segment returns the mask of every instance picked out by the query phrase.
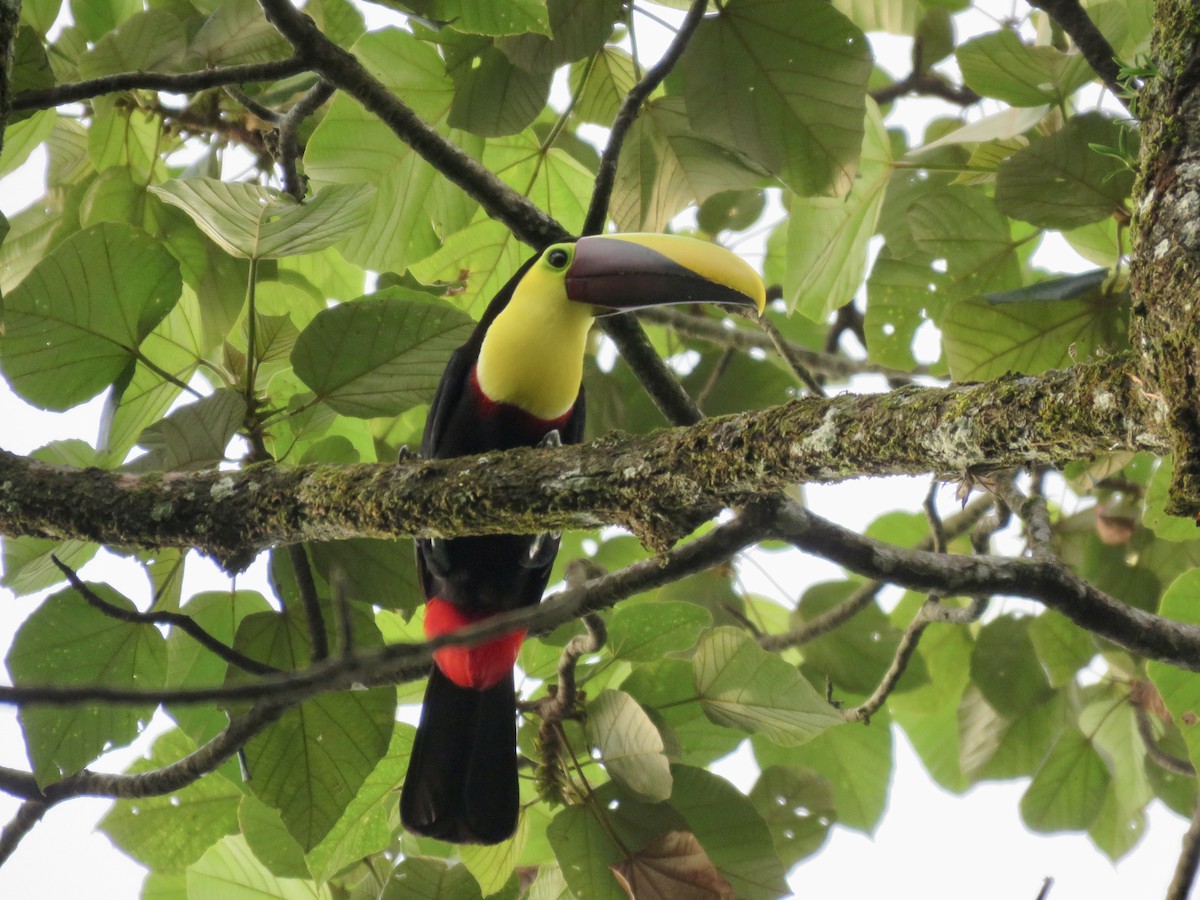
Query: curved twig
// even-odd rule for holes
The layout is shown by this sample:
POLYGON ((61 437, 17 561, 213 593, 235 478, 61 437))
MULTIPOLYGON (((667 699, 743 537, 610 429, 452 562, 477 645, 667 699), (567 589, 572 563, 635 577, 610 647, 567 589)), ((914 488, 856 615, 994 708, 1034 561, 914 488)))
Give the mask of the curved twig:
POLYGON ((604 229, 619 157, 625 137, 640 111, 641 105, 667 76, 682 56, 707 7, 707 0, 693 0, 675 36, 662 57, 634 86, 626 96, 612 125, 609 137, 598 168, 591 199, 582 232, 583 236, 597 234, 604 229))
POLYGON ((258 0, 266 18, 306 61, 310 67, 339 89, 348 93, 389 127, 398 137, 447 178, 480 203, 489 214, 509 228, 518 239, 537 248, 570 237, 562 225, 428 125, 366 70, 353 55, 327 38, 308 17, 300 12, 287 0, 258 0))
POLYGON ((299 201, 304 199, 306 184, 298 169, 298 160, 300 155, 299 138, 299 130, 302 123, 332 97, 335 91, 334 86, 327 81, 321 80, 308 91, 279 121, 278 129, 279 151, 279 164, 282 171, 283 190, 299 201))
POLYGON ((176 74, 137 72, 121 73, 84 81, 57 85, 52 88, 24 91, 14 96, 12 107, 14 111, 47 109, 109 93, 131 90, 150 90, 181 94, 192 93, 214 87, 278 80, 299 74, 309 69, 309 63, 298 54, 285 60, 214 68, 194 73, 176 74))
POLYGON ((156 611, 142 612, 123 608, 110 603, 97 595, 87 584, 80 579, 75 571, 51 553, 51 561, 64 575, 70 584, 89 605, 111 618, 126 622, 140 624, 166 625, 177 628, 229 664, 252 674, 263 675, 281 671, 276 668, 247 656, 218 640, 189 616, 172 611, 156 611))
POLYGON ((36 826, 50 806, 46 801, 33 799, 23 801, 19 807, 13 818, 0 832, 0 867, 11 857, 25 836, 36 826))
POLYGON ((1029 0, 1030 5, 1043 11, 1069 35, 1093 70, 1112 93, 1116 99, 1128 108, 1124 99, 1125 87, 1120 81, 1120 68, 1116 60, 1115 50, 1090 18, 1078 0, 1029 0))

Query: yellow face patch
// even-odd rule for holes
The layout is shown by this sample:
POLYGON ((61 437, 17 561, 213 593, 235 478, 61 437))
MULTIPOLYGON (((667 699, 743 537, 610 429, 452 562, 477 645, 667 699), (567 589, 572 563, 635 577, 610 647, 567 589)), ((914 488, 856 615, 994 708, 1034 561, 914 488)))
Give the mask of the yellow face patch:
POLYGON ((496 402, 511 404, 538 418, 552 420, 564 415, 575 404, 580 388, 587 335, 593 321, 592 308, 567 299, 564 276, 574 254, 574 245, 558 244, 547 248, 517 285, 508 304, 494 321, 484 337, 476 370, 480 387, 488 398, 496 402))

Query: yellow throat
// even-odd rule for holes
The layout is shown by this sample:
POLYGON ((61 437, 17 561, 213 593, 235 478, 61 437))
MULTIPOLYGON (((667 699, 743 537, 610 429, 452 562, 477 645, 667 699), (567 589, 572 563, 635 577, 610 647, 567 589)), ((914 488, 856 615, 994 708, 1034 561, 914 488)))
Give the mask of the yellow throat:
POLYGON ((517 285, 509 302, 489 327, 482 343, 476 371, 480 387, 491 401, 511 404, 540 419, 553 420, 567 413, 575 403, 580 388, 587 335, 593 321, 592 307, 567 300, 562 272, 553 270, 539 260, 517 285))

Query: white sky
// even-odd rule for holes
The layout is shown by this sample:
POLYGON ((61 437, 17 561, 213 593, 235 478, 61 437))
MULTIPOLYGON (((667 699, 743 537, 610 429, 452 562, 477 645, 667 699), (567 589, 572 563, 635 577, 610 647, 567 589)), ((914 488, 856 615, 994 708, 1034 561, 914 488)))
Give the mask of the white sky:
MULTIPOLYGON (((926 900, 1035 898, 1046 876, 1054 877, 1050 900, 1123 900, 1164 895, 1187 823, 1155 802, 1149 810, 1147 833, 1141 844, 1114 869, 1083 835, 1036 836, 1021 825, 1017 806, 1026 781, 982 784, 959 798, 943 792, 928 779, 901 732, 896 730, 896 766, 888 810, 873 840, 838 827, 820 854, 802 863, 789 881, 799 897, 921 897, 926 900)), ((0 897, 57 900, 82 896, 137 897, 144 871, 93 830, 109 801, 82 799, 53 808, 0 871, 0 897)), ((860 531, 883 509, 919 509, 927 483, 917 479, 888 479, 807 490, 814 511, 860 531)), ((97 435, 100 399, 63 416, 28 408, 0 383, 0 448, 22 453, 55 439, 97 435)), ((110 581, 144 608, 150 596, 144 579, 134 566, 104 554, 83 569, 85 578, 110 581)), ((30 202, 25 188, 40 185, 44 162, 35 158, 29 166, 0 182, 0 209, 10 213, 30 202)), ((837 576, 838 569, 824 562, 798 559, 793 569, 771 573, 798 597, 806 584, 837 576)), ((28 767, 14 711, 0 707, 0 765, 28 767)), ((6 654, 11 634, 41 598, 19 599, 0 589, 0 655, 6 654)), ((871 35, 880 63, 900 76, 908 70, 908 41, 871 35)), ((188 592, 227 586, 214 566, 189 564, 188 592)), ((746 789, 755 775, 743 751, 721 764, 721 772, 746 789)), ((132 747, 108 755, 95 769, 118 772, 147 749, 145 737, 132 747)), ((921 101, 904 123, 917 130, 926 117, 951 111, 939 101, 921 101)), ((958 18, 959 36, 994 27, 988 16, 976 13, 958 18)), ((238 581, 247 588, 267 590, 260 566, 238 581)), ((0 793, 0 823, 7 822, 18 807, 16 801, 0 793)), ((988 4, 1000 18, 1012 15, 1014 4, 1003 0, 988 4)), ((1043 249, 1061 266, 1061 242, 1043 249)), ((650 47, 654 40, 642 30, 638 45, 650 47)))

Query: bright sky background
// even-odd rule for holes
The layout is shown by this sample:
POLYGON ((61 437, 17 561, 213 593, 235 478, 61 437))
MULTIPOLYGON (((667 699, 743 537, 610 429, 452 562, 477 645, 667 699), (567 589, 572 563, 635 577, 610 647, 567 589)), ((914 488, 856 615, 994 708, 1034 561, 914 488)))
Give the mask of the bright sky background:
MULTIPOLYGON (((981 784, 960 798, 945 793, 929 780, 900 730, 896 731, 896 766, 888 811, 873 839, 838 827, 820 854, 802 863, 790 882, 799 897, 920 897, 924 900, 1036 898, 1045 877, 1054 877, 1050 900, 1118 900, 1163 896, 1170 880, 1186 823, 1156 802, 1149 810, 1146 838, 1115 869, 1083 835, 1036 836, 1021 824, 1017 806, 1026 781, 981 784)), ((0 871, 0 897, 58 900, 83 896, 138 897, 144 870, 93 830, 109 801, 82 799, 53 808, 0 871)), ((920 479, 888 479, 807 490, 813 511, 859 531, 886 508, 919 509, 928 484, 920 479)), ((0 448, 25 453, 54 439, 97 435, 102 397, 66 415, 46 413, 25 405, 0 382, 0 448)), ((144 609, 149 601, 149 586, 137 567, 104 553, 82 569, 85 579, 110 581, 144 609)), ((40 193, 45 159, 37 157, 0 184, 0 210, 12 214, 40 193)), ((835 566, 797 556, 793 567, 771 573, 795 598, 807 584, 839 575, 835 566)), ((0 707, 0 765, 29 768, 14 710, 0 707)), ((43 597, 18 599, 0 588, 0 655, 6 654, 12 633, 43 597)), ((909 71, 909 41, 874 34, 870 36, 880 64, 898 76, 909 71)), ((197 590, 225 589, 228 584, 213 565, 198 566, 189 561, 185 596, 197 590)), ((722 774, 748 790, 756 774, 744 748, 719 766, 722 774)), ((915 136, 929 117, 958 111, 938 101, 913 102, 904 123, 915 136)), ((120 772, 150 744, 145 736, 132 747, 110 753, 94 769, 120 772)), ((995 27, 989 15, 974 11, 956 18, 959 37, 995 27)), ((986 4, 997 19, 1027 14, 1024 4, 1000 0, 986 4)), ((267 591, 261 564, 239 579, 240 586, 267 591)), ((1039 251, 1054 256, 1053 265, 1064 269, 1065 243, 1057 242, 1039 251)), ((8 822, 19 804, 0 793, 0 823, 8 822)), ((639 25, 639 45, 643 50, 656 45, 644 20, 639 25)), ((169 724, 160 713, 149 732, 157 733, 169 724)), ((954 501, 949 487, 940 498, 947 512, 954 501)), ((748 566, 744 577, 753 584, 757 576, 748 566)), ((1002 600, 991 611, 1007 608, 1002 600)))

